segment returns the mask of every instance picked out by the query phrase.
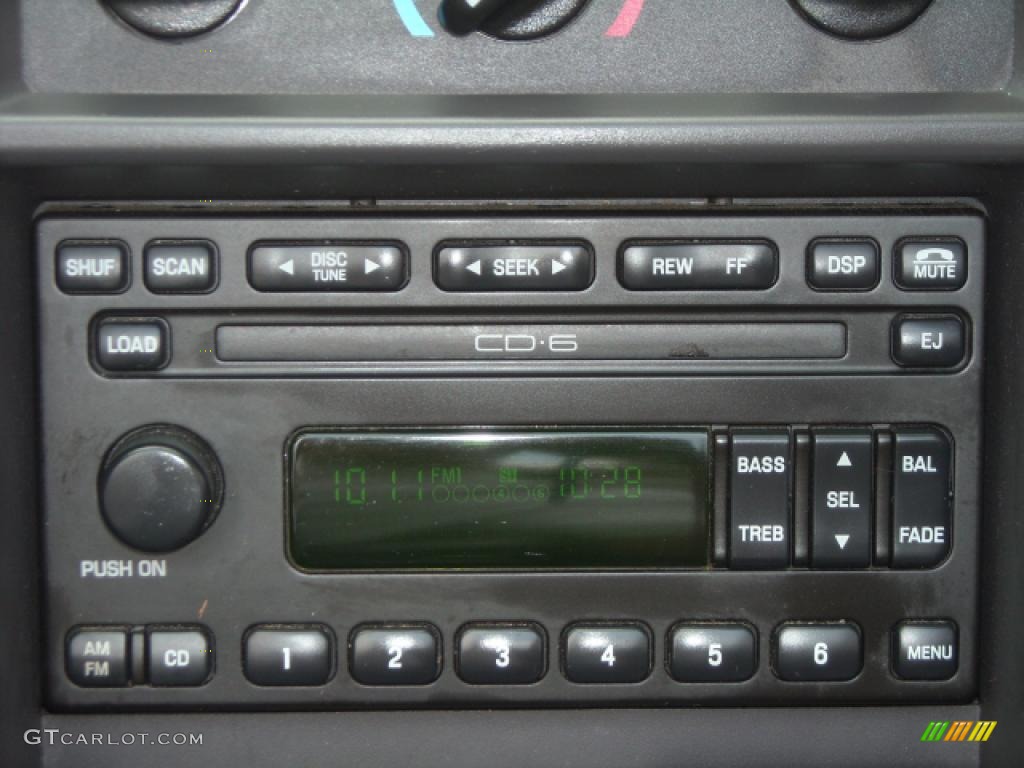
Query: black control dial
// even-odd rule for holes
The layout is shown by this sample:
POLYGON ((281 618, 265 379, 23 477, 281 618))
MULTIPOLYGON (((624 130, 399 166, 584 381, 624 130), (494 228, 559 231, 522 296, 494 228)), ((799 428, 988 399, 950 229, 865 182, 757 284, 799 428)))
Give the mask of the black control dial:
POLYGON ((478 31, 496 38, 509 41, 530 41, 553 35, 574 19, 586 6, 589 0, 443 0, 439 10, 439 18, 443 26, 453 35, 462 36, 478 31))
POLYGON ((127 25, 146 35, 169 40, 190 37, 212 31, 232 18, 243 6, 243 0, 103 0, 112 13, 127 25))
POLYGON ((837 37, 852 40, 874 40, 895 34, 912 24, 931 4, 932 0, 790 0, 794 7, 812 24, 822 30, 837 37))
POLYGON ((98 488, 102 514, 110 530, 127 545, 146 552, 167 552, 181 548, 201 534, 212 522, 219 510, 223 497, 223 478, 221 468, 214 453, 200 438, 185 430, 170 426, 149 426, 128 434, 112 448, 100 473, 98 488))

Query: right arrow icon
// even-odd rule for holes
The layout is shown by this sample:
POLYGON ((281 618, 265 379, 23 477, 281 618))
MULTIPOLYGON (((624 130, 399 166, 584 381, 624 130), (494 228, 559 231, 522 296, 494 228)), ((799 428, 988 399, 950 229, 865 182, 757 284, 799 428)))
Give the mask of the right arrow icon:
POLYGON ((846 534, 836 534, 835 537, 837 543, 840 549, 844 550, 850 536, 846 534))
POLYGON ((847 452, 844 451, 837 462, 836 467, 851 467, 852 463, 849 456, 847 452))

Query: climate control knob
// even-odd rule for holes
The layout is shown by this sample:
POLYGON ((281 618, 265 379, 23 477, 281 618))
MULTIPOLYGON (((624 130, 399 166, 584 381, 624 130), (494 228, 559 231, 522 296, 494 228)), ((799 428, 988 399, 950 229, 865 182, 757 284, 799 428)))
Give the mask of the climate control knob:
POLYGON ((206 443, 190 432, 174 426, 150 426, 129 433, 111 448, 100 474, 98 487, 101 510, 107 526, 125 544, 146 552, 167 552, 181 548, 196 538, 213 522, 223 500, 223 474, 216 456, 206 443))

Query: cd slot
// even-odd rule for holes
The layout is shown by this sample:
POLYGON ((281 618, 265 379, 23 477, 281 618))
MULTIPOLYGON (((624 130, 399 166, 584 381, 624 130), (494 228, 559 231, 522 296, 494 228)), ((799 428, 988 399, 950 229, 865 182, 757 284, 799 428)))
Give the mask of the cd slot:
POLYGON ((836 322, 745 322, 739 323, 509 324, 379 325, 334 324, 326 325, 221 325, 216 332, 216 357, 224 363, 309 363, 314 364, 452 362, 505 362, 518 360, 562 362, 585 361, 639 361, 662 362, 699 361, 838 360, 847 354, 847 332, 844 324, 836 322))

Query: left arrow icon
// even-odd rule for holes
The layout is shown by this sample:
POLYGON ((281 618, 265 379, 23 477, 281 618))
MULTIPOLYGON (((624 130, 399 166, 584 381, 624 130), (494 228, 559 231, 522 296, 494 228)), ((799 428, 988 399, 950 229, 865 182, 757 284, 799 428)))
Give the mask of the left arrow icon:
POLYGON ((466 270, 470 271, 479 276, 481 275, 481 260, 477 260, 472 263, 466 266, 466 270))
POLYGON ((290 275, 294 275, 294 259, 289 259, 288 261, 281 263, 278 267, 280 270, 290 275))

